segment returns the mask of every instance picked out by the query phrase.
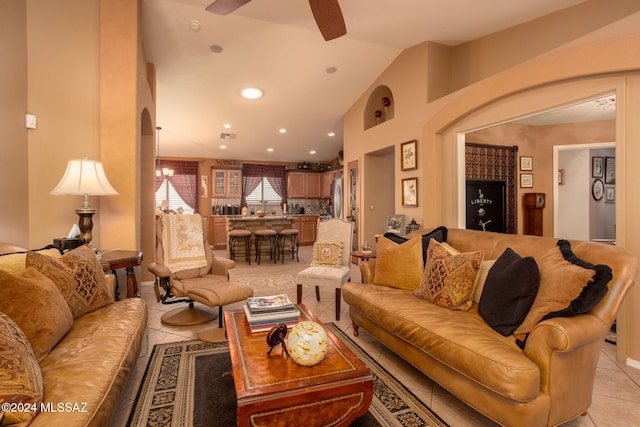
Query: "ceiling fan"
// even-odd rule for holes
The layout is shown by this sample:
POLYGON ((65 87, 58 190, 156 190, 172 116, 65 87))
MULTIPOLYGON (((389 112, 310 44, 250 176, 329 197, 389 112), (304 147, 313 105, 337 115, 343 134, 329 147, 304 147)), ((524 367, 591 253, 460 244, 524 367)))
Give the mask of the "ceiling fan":
MULTIPOLYGON (((316 22, 321 33, 326 41, 340 37, 346 34, 346 28, 343 16, 337 0, 308 0, 316 22)), ((221 15, 225 15, 230 13, 252 0, 216 0, 206 8, 207 11, 221 15)))

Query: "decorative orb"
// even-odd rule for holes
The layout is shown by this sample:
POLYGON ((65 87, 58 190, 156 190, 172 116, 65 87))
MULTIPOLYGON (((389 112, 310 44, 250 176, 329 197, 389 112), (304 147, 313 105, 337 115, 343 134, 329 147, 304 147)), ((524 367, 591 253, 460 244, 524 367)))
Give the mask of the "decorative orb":
POLYGON ((327 334, 323 326, 313 321, 302 321, 295 325, 289 332, 286 337, 289 356, 297 363, 304 366, 312 366, 317 364, 323 360, 328 350, 329 343, 327 334))

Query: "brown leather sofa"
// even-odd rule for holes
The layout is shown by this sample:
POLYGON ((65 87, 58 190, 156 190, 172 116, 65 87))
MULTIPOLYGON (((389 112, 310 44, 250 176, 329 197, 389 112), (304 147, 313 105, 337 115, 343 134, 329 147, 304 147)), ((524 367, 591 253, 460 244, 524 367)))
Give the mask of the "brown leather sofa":
MULTIPOLYGON (((34 427, 45 426, 110 426, 117 411, 121 396, 141 351, 146 351, 146 329, 148 312, 143 299, 131 298, 109 304, 75 319, 71 327, 62 338, 39 363, 44 387, 43 405, 37 406, 41 409, 29 425, 34 427)), ((0 243, 0 255, 22 249, 13 245, 0 243)), ((107 274, 107 283, 112 291, 115 286, 115 276, 107 274)), ((13 302, 18 306, 22 303, 17 300, 13 302)), ((32 313, 37 318, 39 313, 32 313)))
MULTIPOLYGON (((516 343, 513 335, 506 337, 494 331, 479 314, 476 302, 469 311, 456 311, 441 307, 414 296, 413 291, 371 284, 374 277, 375 262, 366 262, 361 265, 364 283, 346 283, 343 288, 344 301, 348 304, 356 335, 358 327, 362 327, 392 350, 467 404, 496 422, 508 426, 552 426, 562 424, 586 412, 590 406, 596 368, 606 333, 610 329, 622 300, 634 281, 637 269, 637 260, 630 252, 622 248, 601 243, 571 241, 571 248, 578 257, 593 264, 607 264, 614 274, 604 298, 587 313, 571 317, 556 317, 539 322, 530 333, 523 351, 516 343)), ((557 239, 456 229, 449 229, 447 242, 460 252, 483 251, 485 260, 497 259, 508 246, 522 256, 532 256, 537 260, 557 243, 557 239)))

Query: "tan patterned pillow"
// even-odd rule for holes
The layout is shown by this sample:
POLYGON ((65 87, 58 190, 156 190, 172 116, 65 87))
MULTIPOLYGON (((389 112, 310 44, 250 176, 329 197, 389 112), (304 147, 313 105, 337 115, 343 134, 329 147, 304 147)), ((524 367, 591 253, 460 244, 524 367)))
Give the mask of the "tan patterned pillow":
POLYGON ((62 294, 70 309, 74 319, 114 302, 114 296, 107 285, 101 264, 94 252, 86 244, 66 253, 58 259, 36 253, 27 253, 27 265, 35 268, 53 281, 62 294))
MULTIPOLYGON (((10 403, 40 407, 43 397, 43 381, 40 369, 27 338, 19 328, 7 315, 0 313, 0 363, 1 371, 0 388, 0 403, 10 403)), ((36 411, 27 411, 23 412, 15 411, 5 412, 2 425, 25 426, 29 424, 36 415, 36 411)))
POLYGON ((28 339, 38 362, 42 360, 69 330, 73 324, 73 319, 69 308, 58 289, 52 281, 34 268, 30 267, 18 276, 0 270, 0 311, 9 316, 20 328, 28 339))
POLYGON ((317 266, 340 267, 342 264, 343 242, 339 241, 324 241, 322 242, 315 242, 313 248, 313 258, 311 264, 313 266, 317 266))
POLYGON ((414 295, 427 300, 435 304, 449 309, 467 311, 472 305, 473 292, 477 274, 484 256, 482 251, 457 254, 453 254, 444 246, 432 238, 428 247, 426 264, 420 286, 414 291, 414 295))

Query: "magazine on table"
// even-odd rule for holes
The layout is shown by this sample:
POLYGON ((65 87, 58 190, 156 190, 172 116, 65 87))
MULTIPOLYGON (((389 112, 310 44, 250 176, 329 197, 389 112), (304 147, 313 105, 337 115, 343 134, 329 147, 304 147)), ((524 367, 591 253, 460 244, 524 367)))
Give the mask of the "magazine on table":
POLYGON ((291 311, 296 310, 295 305, 292 303, 287 294, 256 297, 247 298, 247 304, 252 314, 261 313, 271 313, 281 311, 291 311))

